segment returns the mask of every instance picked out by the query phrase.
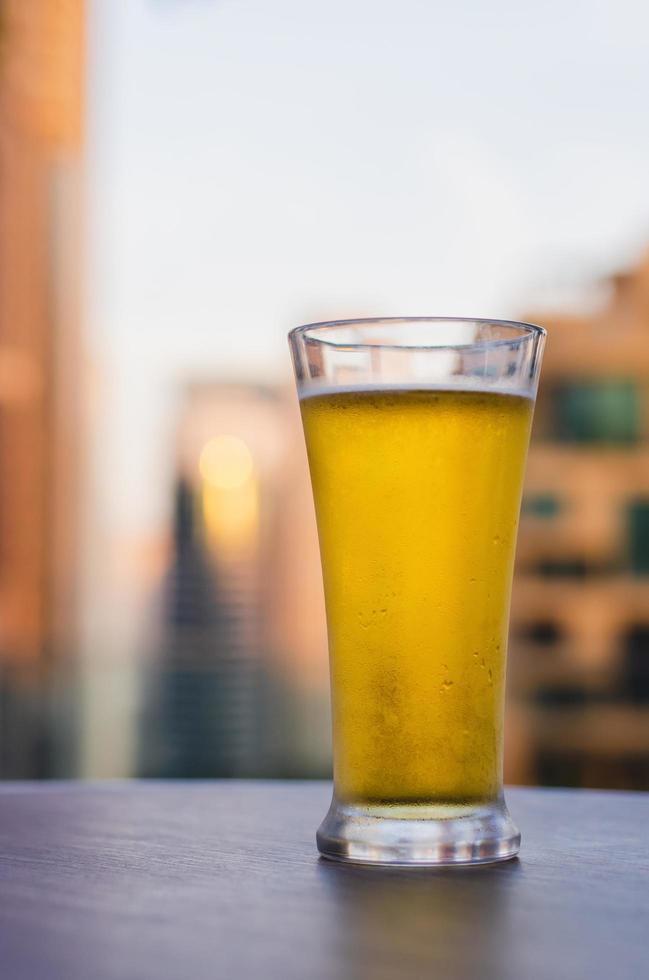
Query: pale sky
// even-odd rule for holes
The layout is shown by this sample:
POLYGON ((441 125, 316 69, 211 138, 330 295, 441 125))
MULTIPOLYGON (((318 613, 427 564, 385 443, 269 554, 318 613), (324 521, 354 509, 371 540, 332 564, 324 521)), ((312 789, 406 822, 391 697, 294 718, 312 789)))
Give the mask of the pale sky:
POLYGON ((300 321, 361 313, 514 316, 536 301, 566 295, 598 274, 634 258, 649 239, 649 7, 641 0, 444 0, 95 0, 91 7, 88 116, 88 270, 87 319, 89 346, 112 393, 103 407, 101 468, 108 488, 119 473, 120 493, 107 489, 104 504, 109 525, 133 529, 160 521, 168 500, 169 455, 178 380, 190 377, 244 376, 270 379, 288 373, 287 330, 300 321))

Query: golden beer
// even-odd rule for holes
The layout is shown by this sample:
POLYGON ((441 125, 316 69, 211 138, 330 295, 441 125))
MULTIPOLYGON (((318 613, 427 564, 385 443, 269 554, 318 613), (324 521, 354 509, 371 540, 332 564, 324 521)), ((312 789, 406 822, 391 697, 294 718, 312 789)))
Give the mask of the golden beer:
POLYGON ((393 807, 473 805, 496 798, 502 784, 502 727, 509 604, 519 509, 533 403, 531 397, 491 390, 379 387, 303 394, 301 404, 317 517, 326 601, 331 665, 336 796, 342 803, 393 807))

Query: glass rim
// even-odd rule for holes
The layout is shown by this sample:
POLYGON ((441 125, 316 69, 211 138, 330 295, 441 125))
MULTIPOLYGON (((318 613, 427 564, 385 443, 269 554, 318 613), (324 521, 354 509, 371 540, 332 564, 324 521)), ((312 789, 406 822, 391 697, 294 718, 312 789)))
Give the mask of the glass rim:
POLYGON ((544 327, 529 322, 494 318, 442 316, 389 316, 387 317, 364 317, 315 322, 299 325, 289 331, 288 337, 291 342, 301 339, 318 343, 340 350, 374 350, 378 349, 435 351, 448 350, 471 350, 490 349, 525 342, 531 338, 542 339, 548 335, 544 327), (486 339, 464 343, 415 344, 411 343, 379 342, 370 343, 334 341, 325 337, 329 330, 348 327, 409 325, 415 323, 429 323, 434 326, 448 323, 493 326, 512 331, 512 336, 493 339, 486 339), (310 331, 325 334, 325 336, 310 336, 310 331))

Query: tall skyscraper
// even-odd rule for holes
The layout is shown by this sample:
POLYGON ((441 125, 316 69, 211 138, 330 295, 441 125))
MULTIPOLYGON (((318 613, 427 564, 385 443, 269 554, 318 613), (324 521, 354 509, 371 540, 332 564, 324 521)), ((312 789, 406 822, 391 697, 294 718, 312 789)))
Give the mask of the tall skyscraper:
POLYGON ((268 387, 214 382, 191 385, 185 391, 178 429, 177 479, 173 557, 159 596, 160 636, 143 676, 144 719, 140 737, 141 770, 151 775, 306 775, 327 770, 328 758, 324 631, 314 527, 295 403, 284 391, 268 387))
POLYGON ((0 691, 0 775, 38 775, 56 771, 57 761, 48 714, 48 663, 71 648, 75 597, 75 502, 79 443, 78 300, 78 250, 82 116, 83 5, 81 0, 4 0, 0 4, 0 691))

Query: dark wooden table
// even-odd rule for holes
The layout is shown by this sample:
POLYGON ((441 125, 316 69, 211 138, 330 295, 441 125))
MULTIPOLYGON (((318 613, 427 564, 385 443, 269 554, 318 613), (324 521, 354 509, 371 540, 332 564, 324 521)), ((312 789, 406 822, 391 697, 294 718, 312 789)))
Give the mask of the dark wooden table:
POLYGON ((523 790, 510 790, 510 807, 524 834, 520 860, 481 868, 432 871, 383 870, 318 861, 313 834, 328 802, 329 786, 316 783, 153 783, 0 785, 0 975, 3 980, 204 980, 259 978, 285 980, 424 978, 475 980, 641 979, 649 976, 649 794, 523 790))

